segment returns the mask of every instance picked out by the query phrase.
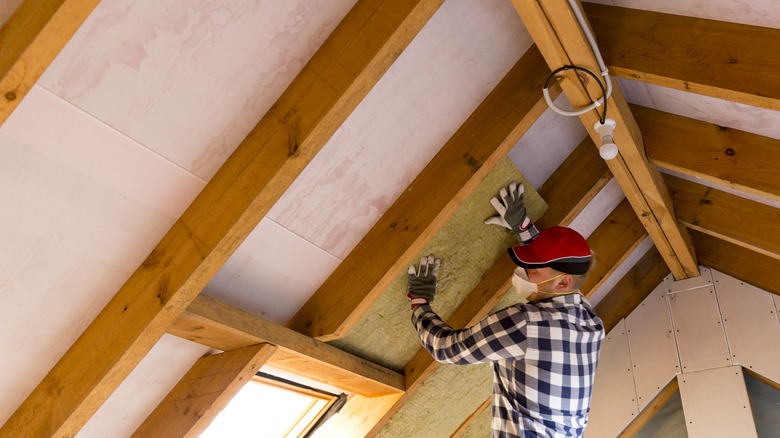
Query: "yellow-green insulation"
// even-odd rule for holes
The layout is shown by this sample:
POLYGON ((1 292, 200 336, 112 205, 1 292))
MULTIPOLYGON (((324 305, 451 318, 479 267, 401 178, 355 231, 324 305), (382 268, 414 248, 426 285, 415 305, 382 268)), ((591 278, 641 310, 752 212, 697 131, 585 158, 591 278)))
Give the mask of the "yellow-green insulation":
MULTIPOLYGON (((437 290, 432 307, 445 321, 479 282, 483 273, 517 241, 513 233, 502 227, 484 224, 484 220, 496 214, 489 200, 512 181, 525 184, 525 202, 531 219, 539 218, 548 206, 527 182, 509 159, 505 157, 426 246, 416 259, 432 254, 442 259, 437 290)), ((487 398, 491 390, 490 364, 469 366, 443 365, 395 416, 379 435, 385 437, 429 437, 448 436, 487 398)), ((417 335, 410 322, 411 309, 406 294, 408 278, 404 269, 346 337, 330 342, 337 347, 393 369, 401 371, 421 346, 417 335)), ((516 295, 511 292, 496 306, 496 310, 518 302, 516 295)))

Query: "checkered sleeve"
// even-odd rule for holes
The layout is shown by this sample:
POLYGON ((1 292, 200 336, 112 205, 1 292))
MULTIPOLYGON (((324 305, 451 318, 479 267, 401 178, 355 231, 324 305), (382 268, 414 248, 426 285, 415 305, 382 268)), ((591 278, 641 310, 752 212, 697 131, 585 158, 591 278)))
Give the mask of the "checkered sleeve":
POLYGON ((526 322, 522 307, 509 307, 488 317, 476 325, 466 329, 454 330, 448 325, 427 305, 420 305, 415 308, 412 314, 412 321, 423 345, 438 362, 461 365, 474 364, 505 359, 519 360, 524 357, 527 337, 525 332, 526 322))

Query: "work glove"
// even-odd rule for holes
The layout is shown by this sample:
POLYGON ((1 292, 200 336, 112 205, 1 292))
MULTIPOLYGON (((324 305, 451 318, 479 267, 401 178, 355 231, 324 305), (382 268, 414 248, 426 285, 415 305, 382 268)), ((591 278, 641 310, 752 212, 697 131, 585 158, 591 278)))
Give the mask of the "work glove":
POLYGON ((413 264, 408 268, 409 283, 407 296, 410 300, 413 310, 417 305, 432 303, 437 284, 437 280, 440 264, 440 259, 435 259, 433 255, 430 255, 421 259, 418 270, 413 264))
POLYGON ((500 215, 486 219, 485 224, 499 225, 514 231, 520 243, 524 245, 530 243, 539 233, 527 215, 524 203, 524 186, 512 182, 507 189, 502 187, 499 192, 501 199, 494 197, 489 201, 500 215))

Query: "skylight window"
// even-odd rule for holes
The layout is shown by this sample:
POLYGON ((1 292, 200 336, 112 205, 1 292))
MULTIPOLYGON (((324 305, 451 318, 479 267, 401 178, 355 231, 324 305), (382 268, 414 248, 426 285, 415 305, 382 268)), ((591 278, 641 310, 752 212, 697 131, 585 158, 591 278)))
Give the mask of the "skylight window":
POLYGON ((258 373, 231 401, 214 420, 205 432, 201 434, 201 438, 221 438, 225 437, 238 438, 303 438, 314 428, 318 420, 339 400, 339 396, 264 373, 258 373))

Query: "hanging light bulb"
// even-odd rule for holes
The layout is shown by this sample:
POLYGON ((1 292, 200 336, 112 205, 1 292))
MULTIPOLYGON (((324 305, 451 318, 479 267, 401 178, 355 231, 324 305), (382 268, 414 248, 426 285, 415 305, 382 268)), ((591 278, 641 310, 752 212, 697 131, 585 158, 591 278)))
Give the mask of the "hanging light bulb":
POLYGON ((598 133, 601 138, 601 144, 599 151, 600 156, 605 160, 610 160, 615 158, 618 153, 618 149, 613 140, 612 133, 617 123, 612 119, 607 118, 603 124, 598 120, 594 125, 594 130, 598 133))

